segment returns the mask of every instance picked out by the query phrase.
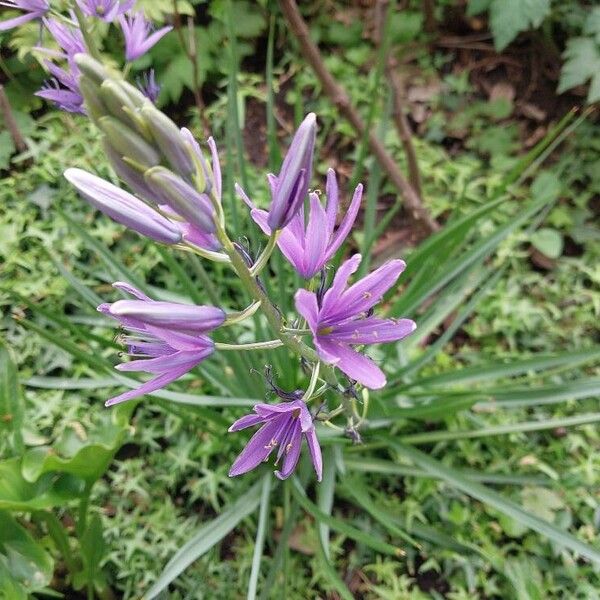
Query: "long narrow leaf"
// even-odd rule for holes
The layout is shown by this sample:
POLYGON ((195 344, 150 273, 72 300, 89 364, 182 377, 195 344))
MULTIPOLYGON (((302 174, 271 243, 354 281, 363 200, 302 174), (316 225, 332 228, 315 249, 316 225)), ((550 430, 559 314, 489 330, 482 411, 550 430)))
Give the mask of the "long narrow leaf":
POLYGON ((522 507, 510 500, 478 483, 469 480, 454 470, 416 449, 387 437, 386 442, 397 451, 431 474, 445 481, 452 486, 508 516, 564 547, 595 563, 600 565, 600 550, 584 543, 567 532, 544 520, 526 511, 522 507))
POLYGON ((248 490, 232 505, 215 519, 201 526, 190 540, 181 548, 177 552, 165 567, 155 583, 151 587, 143 597, 147 600, 155 598, 191 564, 222 540, 244 518, 256 510, 259 504, 261 492, 260 483, 256 483, 248 490))

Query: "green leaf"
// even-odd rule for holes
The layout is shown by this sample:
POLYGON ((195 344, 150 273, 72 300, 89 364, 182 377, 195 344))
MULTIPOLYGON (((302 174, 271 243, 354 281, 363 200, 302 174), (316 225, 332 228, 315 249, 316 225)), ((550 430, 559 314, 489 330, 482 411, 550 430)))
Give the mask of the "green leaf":
POLYGON ((260 572, 260 568, 262 557, 265 537, 267 528, 268 516, 270 505, 270 499, 271 487, 273 478, 271 473, 267 472, 263 477, 260 504, 259 517, 255 542, 250 576, 247 596, 247 600, 255 600, 256 596, 258 579, 260 572))
POLYGON ((4 432, 8 432, 11 438, 11 446, 16 454, 22 453, 23 449, 23 441, 21 431, 23 423, 24 411, 24 402, 21 389, 19 385, 16 365, 8 348, 0 338, 0 433, 4 432))
POLYGON ((456 369, 449 372, 422 378, 402 387, 402 390, 417 386, 428 387, 436 387, 440 386, 445 388, 456 385, 469 385, 485 381, 491 381, 506 377, 512 377, 555 368, 573 368, 579 365, 600 360, 600 345, 586 350, 566 352, 562 354, 552 355, 542 355, 530 358, 520 358, 503 363, 496 360, 461 369, 456 369))
POLYGON ((444 441, 468 439, 498 435, 536 431, 540 431, 562 427, 578 426, 582 425, 600 422, 600 413, 587 414, 557 419, 534 421, 482 428, 477 430, 463 431, 445 431, 447 430, 427 432, 406 435, 399 438, 405 443, 418 444, 444 441))
POLYGON ((325 523, 335 530, 377 551, 396 557, 402 556, 405 551, 384 541, 372 534, 363 531, 352 526, 341 520, 327 514, 322 511, 313 502, 309 500, 297 479, 298 478, 294 478, 291 487, 292 493, 298 504, 319 521, 325 523))
POLYGON ((17 582, 30 593, 41 590, 49 584, 52 578, 54 567, 53 559, 10 514, 4 511, 0 511, 0 561, 7 569, 12 579, 17 582))
POLYGON ((59 439, 52 447, 46 446, 39 447, 28 450, 23 457, 23 475, 29 482, 35 482, 43 473, 54 472, 69 473, 90 482, 96 481, 104 474, 116 452, 122 444, 126 435, 126 428, 112 419, 113 415, 106 415, 103 422, 99 424, 90 432, 86 432, 82 426, 67 428, 59 439))
POLYGON ((563 250, 563 236, 555 229, 551 229, 548 227, 544 227, 533 232, 531 238, 531 242, 535 249, 540 251, 546 257, 556 259, 561 255, 563 250))
POLYGON ((144 600, 153 600, 192 563, 218 543, 244 518, 254 511, 259 504, 261 492, 261 486, 259 481, 247 491, 233 504, 218 517, 200 527, 189 541, 181 547, 165 567, 155 583, 151 587, 144 596, 144 600))
MULTIPOLYGON (((334 451, 333 447, 327 447, 323 453, 323 476, 321 484, 317 488, 317 492, 318 508, 327 514, 331 516, 335 492, 336 468, 334 457, 334 451)), ((327 559, 330 560, 329 535, 329 526, 325 523, 319 523, 318 528, 318 534, 321 546, 327 559)))
POLYGON ((566 548, 595 563, 600 565, 600 550, 584 543, 567 532, 540 518, 526 511, 522 507, 510 500, 478 483, 470 481, 457 472, 414 448, 397 442, 388 437, 383 439, 399 453, 433 475, 447 482, 448 484, 523 524, 561 546, 566 548))
POLYGON ((100 576, 100 564, 106 551, 106 545, 103 534, 102 522, 98 514, 94 514, 89 521, 85 531, 80 541, 81 555, 83 560, 84 568, 85 582, 95 583, 100 578, 100 584, 103 580, 100 576))
POLYGON ((345 583, 341 578, 332 564, 328 555, 326 555, 322 537, 319 534, 318 539, 317 553, 319 560, 319 565, 323 570, 331 587, 337 592, 342 600, 354 600, 354 596, 350 591, 345 583))
POLYGON ((537 28, 550 13, 551 8, 550 0, 493 0, 490 10, 490 23, 493 34, 496 50, 501 51, 521 32, 530 28, 537 28))
POLYGON ((14 458, 0 462, 0 510, 23 511, 35 511, 65 505, 70 501, 79 497, 83 490, 83 482, 70 475, 62 475, 58 477, 53 474, 48 474, 41 477, 34 483, 27 481, 22 475, 22 458, 14 458))
POLYGON ((566 48, 563 54, 564 63, 562 69, 558 88, 558 92, 561 93, 576 86, 581 85, 590 80, 590 86, 587 99, 588 103, 592 103, 600 100, 600 44, 594 38, 588 37, 581 37, 568 40, 566 48))

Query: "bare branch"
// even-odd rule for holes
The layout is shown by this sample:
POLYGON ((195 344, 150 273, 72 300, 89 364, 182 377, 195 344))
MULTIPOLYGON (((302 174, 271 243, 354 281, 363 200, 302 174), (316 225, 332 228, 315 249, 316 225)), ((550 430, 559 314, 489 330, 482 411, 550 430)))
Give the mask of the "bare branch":
POLYGON ((27 145, 22 135, 15 119, 7 96, 3 86, 0 84, 0 112, 3 117, 5 125, 11 136, 14 142, 16 149, 20 152, 27 150, 27 145))
MULTIPOLYGON (((339 85, 325 66, 319 50, 310 37, 308 28, 302 17, 294 0, 280 0, 280 5, 292 32, 297 39, 303 54, 323 86, 324 91, 340 112, 351 124, 360 136, 367 134, 365 124, 356 109, 352 106, 349 97, 344 88, 339 85)), ((431 232, 439 230, 439 225, 429 214, 422 204, 419 197, 411 185, 405 178, 374 132, 368 132, 368 139, 371 150, 395 187, 399 190, 404 199, 405 206, 415 219, 424 224, 431 232)))

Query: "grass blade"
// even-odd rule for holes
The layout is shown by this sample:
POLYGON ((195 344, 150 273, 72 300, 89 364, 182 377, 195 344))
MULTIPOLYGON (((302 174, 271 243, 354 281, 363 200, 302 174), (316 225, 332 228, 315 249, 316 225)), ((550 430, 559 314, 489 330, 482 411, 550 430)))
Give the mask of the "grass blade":
POLYGON ((202 525, 185 545, 181 547, 165 567, 155 583, 151 587, 144 596, 144 600, 151 600, 155 598, 191 564, 217 544, 244 518, 253 512, 259 505, 261 489, 260 483, 256 483, 248 490, 233 504, 216 518, 209 522, 202 525))
POLYGON ((600 413, 593 413, 551 420, 534 421, 483 428, 478 430, 466 431, 436 431, 407 435, 400 438, 403 443, 420 444, 445 441, 468 439, 498 435, 536 431, 540 431, 562 427, 570 427, 599 422, 600 420, 600 413))
MULTIPOLYGON (((317 487, 318 508, 330 516, 333 505, 335 490, 336 468, 333 452, 333 447, 327 447, 323 453, 323 478, 321 484, 317 487)), ((325 523, 318 523, 318 534, 320 542, 327 560, 330 560, 329 535, 329 526, 325 523)))
POLYGON ((269 512, 271 487, 273 478, 271 472, 267 472, 263 478, 261 492, 259 516, 250 577, 247 595, 247 600, 255 600, 262 556, 269 512))
POLYGON ((327 514, 320 510, 313 502, 309 500, 296 478, 294 478, 291 488, 293 496, 300 506, 319 521, 327 524, 333 529, 377 551, 393 556, 398 557, 404 554, 403 550, 386 542, 371 534, 349 525, 345 522, 327 514))
POLYGON ((499 511, 551 540, 555 543, 566 548, 595 563, 600 565, 600 550, 584 543, 569 533, 538 517, 524 510, 521 506, 484 486, 480 484, 469 480, 457 472, 416 449, 387 437, 385 441, 398 452, 409 459, 415 464, 434 476, 443 480, 453 487, 499 511))

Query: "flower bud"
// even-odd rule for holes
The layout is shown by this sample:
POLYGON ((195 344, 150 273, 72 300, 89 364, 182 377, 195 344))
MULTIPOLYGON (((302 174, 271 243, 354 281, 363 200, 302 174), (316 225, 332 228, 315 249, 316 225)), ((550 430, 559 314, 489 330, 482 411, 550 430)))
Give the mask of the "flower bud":
POLYGON ((74 57, 75 63, 83 75, 88 78, 94 83, 100 86, 104 80, 110 78, 110 73, 104 65, 86 53, 77 53, 74 57))
POLYGON ((119 300, 111 305, 109 311, 112 316, 123 319, 134 320, 155 327, 164 327, 174 330, 189 333, 202 333, 213 329, 221 325, 225 319, 225 312, 219 308, 211 306, 191 305, 170 302, 135 300, 119 300))
POLYGON ((79 89, 84 99, 87 112, 91 119, 95 122, 107 114, 107 109, 100 96, 100 88, 90 79, 86 77, 81 77, 79 81, 79 89))
POLYGON ((129 159, 138 164, 145 169, 158 165, 160 162, 160 157, 153 147, 147 142, 137 133, 113 117, 106 116, 99 119, 98 125, 106 135, 107 143, 120 155, 129 159))
POLYGON ((145 181, 144 174, 130 165, 104 140, 104 148, 110 162, 114 170, 121 180, 136 194, 145 201, 158 205, 164 203, 164 198, 152 190, 145 181))
POLYGON ((284 228, 296 214, 302 205, 307 194, 309 185, 312 175, 312 167, 316 130, 316 117, 313 112, 305 117, 295 134, 277 179, 272 202, 269 213, 268 222, 271 232, 284 228))
POLYGON ((140 117, 136 114, 137 106, 125 92, 119 82, 110 79, 104 81, 100 88, 100 93, 102 100, 107 108, 107 112, 118 120, 132 127, 142 133, 140 130, 143 126, 143 122, 140 117))
POLYGON ((170 208, 190 223, 206 233, 214 233, 215 229, 213 218, 214 211, 209 198, 206 194, 201 194, 170 170, 159 166, 147 171, 144 176, 147 184, 163 197, 170 208))
POLYGON ((162 153, 168 161, 172 169, 178 173, 184 178, 189 179, 196 171, 189 147, 179 129, 172 120, 148 102, 140 111, 156 142, 162 153))
POLYGON ((108 182, 94 175, 80 169, 70 168, 65 171, 64 176, 79 192, 88 202, 116 221, 143 235, 162 243, 171 244, 178 243, 183 235, 178 227, 159 213, 131 194, 108 182))

